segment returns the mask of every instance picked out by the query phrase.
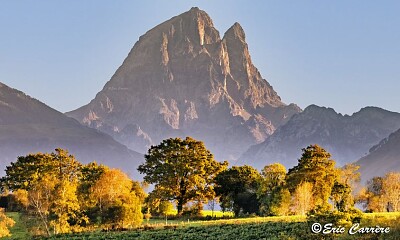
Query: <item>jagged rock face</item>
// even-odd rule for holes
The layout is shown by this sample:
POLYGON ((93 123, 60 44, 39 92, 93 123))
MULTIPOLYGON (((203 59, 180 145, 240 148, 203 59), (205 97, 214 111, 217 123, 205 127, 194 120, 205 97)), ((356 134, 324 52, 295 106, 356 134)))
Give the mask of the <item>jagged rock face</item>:
POLYGON ((263 143, 253 146, 242 155, 239 162, 243 164, 249 164, 260 169, 266 165, 276 162, 280 162, 289 168, 297 164, 297 159, 301 158, 301 149, 311 144, 317 144, 323 147, 332 154, 332 158, 337 161, 339 165, 351 162, 364 156, 368 153, 368 149, 400 127, 400 114, 373 107, 368 107, 364 108, 350 116, 338 114, 333 109, 311 105, 302 112, 293 116, 286 124, 278 129, 263 143))
POLYGON ((140 37, 123 63, 111 79, 89 104, 66 114, 85 124, 105 132, 134 150, 145 152, 150 144, 157 144, 164 138, 175 136, 191 136, 203 141, 220 159, 235 159, 250 145, 263 141, 294 114, 301 111, 295 104, 285 105, 277 94, 252 63, 246 42, 244 31, 237 22, 225 33, 222 39, 209 16, 197 8, 192 9, 157 26, 140 37), (132 130, 124 131, 129 126, 134 126, 141 131, 132 130))
POLYGON ((368 155, 358 160, 355 164, 359 165, 360 167, 361 178, 364 183, 369 180, 373 177, 378 176, 383 176, 389 172, 400 172, 400 129, 389 135, 389 137, 385 138, 376 145, 371 148, 368 155))
POLYGON ((63 148, 68 149, 71 154, 75 155, 78 160, 85 163, 96 160, 98 163, 102 163, 112 167, 122 168, 133 177, 138 177, 136 168, 140 163, 144 161, 143 155, 128 149, 127 147, 119 143, 109 136, 94 129, 82 125, 77 121, 49 107, 37 100, 30 97, 19 91, 0 83, 0 168, 3 169, 18 157, 37 152, 50 152, 57 148, 63 148))

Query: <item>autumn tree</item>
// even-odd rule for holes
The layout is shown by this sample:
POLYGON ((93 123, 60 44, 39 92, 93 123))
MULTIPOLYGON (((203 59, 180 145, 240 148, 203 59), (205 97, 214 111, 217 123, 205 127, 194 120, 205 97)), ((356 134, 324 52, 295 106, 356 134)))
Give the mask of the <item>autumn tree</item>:
POLYGON ((50 224, 53 228, 55 234, 69 232, 75 227, 71 225, 79 225, 82 221, 87 222, 86 216, 80 214, 80 205, 77 196, 77 189, 81 175, 81 170, 82 164, 77 161, 74 156, 69 154, 66 150, 60 149, 56 149, 51 155, 54 166, 53 171, 54 175, 57 179, 52 195, 53 200, 50 212, 50 217, 51 219, 50 224))
POLYGON ((76 160, 74 156, 69 154, 67 150, 56 148, 54 153, 42 153, 30 154, 26 156, 19 156, 16 162, 12 162, 11 165, 6 167, 6 175, 1 178, 2 185, 11 190, 23 189, 28 190, 39 180, 44 176, 53 175, 57 177, 57 179, 64 179, 68 181, 72 181, 78 179, 80 175, 81 164, 76 160))
POLYGON ((312 191, 315 207, 318 207, 322 209, 329 209, 329 198, 336 180, 338 179, 338 173, 335 167, 335 161, 331 159, 331 155, 321 147, 317 145, 311 145, 306 148, 302 149, 303 152, 301 157, 298 161, 298 165, 290 169, 287 176, 287 184, 292 193, 296 188, 304 182, 308 182, 312 184, 312 191))
POLYGON ((20 157, 6 169, 6 175, 1 179, 4 189, 11 189, 16 203, 20 205, 20 209, 31 218, 35 218, 37 223, 34 227, 40 230, 48 235, 82 230, 82 228, 98 222, 102 224, 118 225, 123 227, 136 226, 142 222, 141 206, 146 196, 140 183, 132 180, 125 174, 118 170, 112 169, 94 162, 83 165, 65 150, 57 149, 52 153, 38 153, 20 157))
POLYGON ((367 211, 376 212, 381 212, 386 211, 387 204, 384 198, 383 197, 383 178, 381 177, 373 177, 373 178, 367 181, 367 185, 360 195, 361 195, 359 200, 364 206, 367 210, 367 211))
POLYGON ((50 211, 50 226, 52 226, 56 234, 62 233, 66 233, 70 232, 74 230, 78 230, 81 223, 88 223, 88 219, 85 215, 81 214, 81 207, 78 200, 77 195, 77 188, 78 184, 77 180, 69 181, 65 179, 60 179, 52 192, 52 205, 50 211))
POLYGON ((358 172, 359 166, 354 164, 346 164, 338 170, 338 177, 334 184, 330 198, 333 202, 336 209, 340 211, 345 211, 354 206, 355 200, 354 202, 355 197, 354 188, 355 190, 360 182, 360 173, 358 172))
POLYGON ((257 197, 257 191, 259 187, 259 183, 261 179, 261 175, 257 170, 250 166, 244 165, 246 166, 234 166, 218 174, 215 179, 217 186, 215 187, 215 191, 219 199, 221 206, 224 210, 229 209, 233 209, 237 217, 240 212, 247 213, 258 213, 259 209, 259 203, 257 197))
POLYGON ((139 166, 138 170, 141 174, 145 174, 144 180, 151 184, 155 184, 153 192, 163 200, 172 201, 177 201, 177 206, 178 214, 181 214, 184 205, 191 201, 200 199, 205 201, 213 197, 214 187, 214 177, 227 166, 227 162, 220 163, 214 160, 213 155, 206 148, 203 142, 188 137, 183 140, 179 138, 172 138, 164 140, 158 145, 150 148, 145 156, 145 163, 139 166))
POLYGON ((77 224, 81 221, 77 219, 79 210, 79 204, 76 198, 76 190, 80 176, 80 172, 81 164, 71 155, 65 150, 61 149, 57 149, 52 154, 44 153, 30 154, 26 156, 17 158, 17 161, 6 168, 6 175, 1 180, 5 187, 16 192, 15 197, 20 197, 17 201, 24 205, 26 212, 32 216, 36 216, 43 227, 44 231, 49 235, 53 232, 57 233, 65 232, 69 232, 71 228, 71 224, 77 224))
POLYGON ((289 215, 290 211, 291 202, 292 198, 290 192, 287 188, 283 187, 279 187, 274 190, 273 198, 271 198, 270 204, 268 208, 268 215, 277 216, 282 216, 289 215))
POLYGON ((58 180, 52 175, 48 175, 42 177, 33 183, 30 184, 29 190, 20 190, 26 192, 23 195, 21 191, 19 196, 23 196, 26 195, 28 199, 27 212, 29 214, 38 217, 38 219, 45 231, 48 236, 51 236, 50 221, 49 217, 52 205, 54 199, 53 194, 58 180))
POLYGON ((343 212, 347 210, 353 206, 354 204, 353 199, 351 194, 352 190, 349 184, 338 182, 340 181, 335 181, 335 182, 332 188, 331 193, 330 199, 332 200, 334 206, 338 211, 343 212))
POLYGON ((26 190, 22 189, 17 189, 11 194, 15 205, 17 205, 21 210, 21 208, 25 210, 26 211, 28 207, 29 204, 28 193, 26 190))
POLYGON ((85 213, 85 215, 89 217, 93 222, 97 222, 95 215, 97 216, 93 207, 95 204, 94 200, 90 196, 90 190, 92 187, 99 179, 104 172, 110 169, 106 166, 102 165, 95 162, 90 163, 86 164, 81 167, 81 176, 78 187, 77 192, 78 201, 79 201, 82 208, 85 213))
POLYGON ((18 157, 16 162, 12 162, 10 166, 7 166, 5 171, 6 175, 1 178, 2 185, 6 188, 10 190, 24 189, 26 190, 32 187, 32 183, 33 184, 41 177, 54 172, 54 162, 51 154, 43 153, 38 153, 34 154, 30 154, 26 156, 22 156, 18 157))
POLYGON ((383 198, 387 203, 387 210, 390 211, 395 212, 400 211, 400 173, 391 172, 386 174, 382 184, 383 194, 383 198))
POLYGON ((289 208, 291 199, 290 194, 288 190, 285 185, 286 169, 283 165, 278 163, 273 163, 275 164, 268 165, 263 168, 261 175, 262 176, 257 194, 258 198, 260 202, 260 210, 261 214, 268 215, 287 215, 289 212, 289 208))
POLYGON ((304 215, 314 207, 313 194, 313 185, 309 182, 302 182, 301 184, 297 186, 294 192, 292 202, 292 211, 297 215, 304 215))
POLYGON ((6 215, 3 208, 0 208, 0 238, 4 237, 11 236, 9 229, 9 228, 14 226, 15 225, 15 221, 7 216, 6 215))
POLYGON ((167 201, 161 201, 159 205, 159 206, 158 210, 160 214, 166 215, 171 212, 173 211, 173 204, 171 202, 167 201))
POLYGON ((94 204, 94 207, 98 209, 98 215, 95 215, 99 220, 101 224, 106 224, 111 225, 116 224, 122 227, 134 227, 140 225, 143 217, 141 209, 145 194, 141 188, 139 183, 131 180, 126 174, 119 170, 115 169, 107 169, 93 185, 90 189, 90 198, 94 204))
POLYGON ((367 188, 363 194, 362 201, 367 210, 377 212, 382 212, 386 211, 391 212, 400 211, 400 173, 396 172, 391 172, 382 177, 375 177, 367 182, 367 188))
POLYGON ((172 212, 173 208, 173 204, 169 201, 164 201, 160 201, 160 202, 158 206, 157 211, 159 215, 164 215, 165 217, 166 224, 167 224, 168 216, 169 213, 172 212))
POLYGON ((357 188, 358 184, 359 184, 361 179, 361 175, 358 171, 360 167, 360 166, 353 164, 347 164, 345 165, 339 169, 339 183, 347 185, 351 188, 349 189, 353 189, 357 188))

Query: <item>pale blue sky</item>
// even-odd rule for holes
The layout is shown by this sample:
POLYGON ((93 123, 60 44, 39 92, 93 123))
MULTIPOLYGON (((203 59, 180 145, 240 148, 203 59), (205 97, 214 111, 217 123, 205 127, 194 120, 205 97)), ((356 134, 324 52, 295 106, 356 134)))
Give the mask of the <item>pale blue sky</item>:
POLYGON ((365 106, 378 106, 400 113, 400 1, 230 1, 111 1, 89 0, 63 1, 0 1, 0 82, 23 91, 32 96, 61 111, 69 111, 88 103, 110 78, 121 63, 140 36, 156 25, 195 6, 199 7, 209 13, 221 35, 237 20, 244 28, 252 57, 255 64, 286 103, 294 102, 304 109, 309 103, 332 107, 339 112, 350 114, 365 106))

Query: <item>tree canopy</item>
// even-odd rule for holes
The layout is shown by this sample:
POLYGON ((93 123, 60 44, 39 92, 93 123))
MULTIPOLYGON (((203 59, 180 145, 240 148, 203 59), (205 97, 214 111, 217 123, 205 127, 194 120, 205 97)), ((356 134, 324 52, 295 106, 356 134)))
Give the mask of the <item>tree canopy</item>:
POLYGON ((290 194, 285 185, 286 183, 286 168, 282 164, 278 163, 273 163, 275 164, 268 165, 263 168, 261 175, 262 176, 259 187, 257 193, 258 198, 260 202, 260 213, 264 215, 285 215, 289 213, 290 198, 290 194))
POLYGON ((145 174, 144 179, 147 183, 156 184, 153 193, 163 200, 176 200, 178 213, 181 214, 184 205, 193 200, 206 200, 212 198, 214 194, 214 177, 227 166, 227 162, 220 163, 216 161, 211 153, 206 148, 203 142, 187 137, 186 139, 174 138, 163 140, 159 145, 151 147, 145 157, 145 163, 137 167, 140 173, 145 174))
POLYGON ((290 169, 287 176, 287 183, 290 190, 294 192, 296 188, 304 182, 308 182, 312 184, 312 192, 314 199, 314 205, 325 208, 329 205, 328 201, 333 187, 338 177, 338 173, 335 167, 335 161, 331 159, 331 155, 324 149, 318 145, 311 145, 301 150, 303 151, 301 158, 298 161, 298 165, 290 169))
POLYGON ((216 193, 220 200, 221 206, 224 209, 233 209, 236 216, 241 212, 248 213, 257 213, 259 208, 259 203, 257 200, 257 191, 259 186, 259 182, 261 178, 260 174, 257 170, 250 166, 245 165, 243 166, 234 166, 222 172, 216 176, 216 181, 217 185, 215 189, 216 193))
POLYGON ((80 169, 82 164, 77 161, 74 156, 69 154, 66 150, 58 148, 52 153, 42 153, 30 154, 26 156, 19 156, 16 162, 12 162, 11 165, 6 167, 6 175, 1 178, 2 186, 12 190, 22 189, 29 190, 34 183, 41 180, 44 176, 53 175, 60 179, 64 179, 68 181, 73 181, 80 177, 80 169))

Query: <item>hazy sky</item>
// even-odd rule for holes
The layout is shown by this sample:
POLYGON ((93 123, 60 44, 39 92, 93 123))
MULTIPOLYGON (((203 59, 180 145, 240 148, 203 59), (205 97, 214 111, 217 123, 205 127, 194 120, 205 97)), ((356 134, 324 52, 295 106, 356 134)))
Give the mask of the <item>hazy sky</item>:
POLYGON ((303 108, 310 104, 332 107, 338 112, 350 114, 365 106, 377 106, 400 113, 400 1, 215 1, 101 1, 97 0, 89 1, 0 1, 0 81, 22 91, 63 112, 75 109, 89 102, 111 77, 140 36, 156 25, 195 6, 199 7, 210 15, 221 35, 237 20, 244 28, 253 62, 286 103, 294 102, 303 108))

